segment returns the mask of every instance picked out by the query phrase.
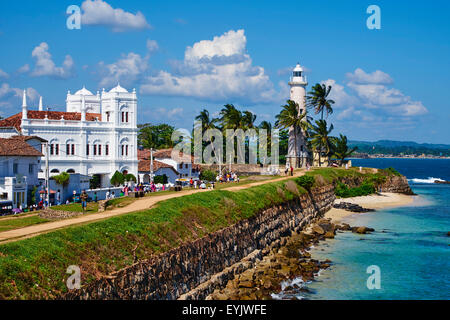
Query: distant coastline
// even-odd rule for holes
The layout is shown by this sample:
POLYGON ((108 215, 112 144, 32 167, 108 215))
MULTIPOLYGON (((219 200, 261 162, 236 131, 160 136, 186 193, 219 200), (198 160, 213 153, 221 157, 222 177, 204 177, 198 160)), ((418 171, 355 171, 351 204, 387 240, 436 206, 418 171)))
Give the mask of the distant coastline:
POLYGON ((397 156, 385 155, 365 155, 359 156, 354 154, 351 158, 347 158, 350 160, 357 159, 450 159, 450 157, 444 156, 437 156, 431 155, 417 156, 409 155, 401 156, 395 155, 397 156))

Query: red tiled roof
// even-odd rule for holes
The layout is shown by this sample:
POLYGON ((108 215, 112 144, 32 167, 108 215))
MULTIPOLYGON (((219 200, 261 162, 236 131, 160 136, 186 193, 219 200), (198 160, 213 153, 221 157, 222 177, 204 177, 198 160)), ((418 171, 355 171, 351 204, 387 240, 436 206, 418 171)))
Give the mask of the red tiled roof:
POLYGON ((0 138, 0 156, 35 156, 40 157, 44 155, 26 142, 31 137, 23 136, 15 136, 10 138, 0 138))
MULTIPOLYGON (((139 160, 138 167, 138 171, 141 172, 150 172, 150 160, 139 160)), ((153 170, 156 171, 161 168, 169 168, 173 170, 177 175, 178 173, 171 165, 155 160, 153 162, 153 170)))
MULTIPOLYGON (((44 111, 28 110, 27 115, 28 119, 45 119, 45 114, 49 120, 60 120, 63 115, 65 120, 70 120, 81 121, 81 113, 73 112, 51 111, 44 111)), ((21 132, 22 113, 18 113, 14 115, 4 119, 0 121, 0 127, 14 127, 21 132)), ((97 113, 86 113, 86 121, 94 121, 97 117, 101 122, 101 114, 97 113)))
POLYGON ((141 150, 138 149, 138 160, 146 160, 150 159, 150 151, 149 149, 145 149, 141 150))

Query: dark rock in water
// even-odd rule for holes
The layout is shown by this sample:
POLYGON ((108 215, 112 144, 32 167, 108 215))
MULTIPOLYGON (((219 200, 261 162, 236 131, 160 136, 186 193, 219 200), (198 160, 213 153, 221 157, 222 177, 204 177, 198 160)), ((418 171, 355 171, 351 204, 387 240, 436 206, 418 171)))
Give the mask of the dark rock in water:
POLYGON ((450 237, 450 230, 448 233, 447 231, 447 236, 450 237))
POLYGON ((447 181, 435 180, 434 183, 441 184, 450 184, 450 181, 447 181))
POLYGON ((339 202, 341 203, 336 203, 332 206, 335 208, 339 209, 343 209, 347 211, 359 213, 368 212, 372 212, 376 210, 374 209, 364 208, 359 205, 347 202, 339 202))
POLYGON ((352 230, 353 233, 364 234, 369 233, 375 231, 373 228, 365 227, 366 226, 362 226, 358 227, 353 227, 352 230))

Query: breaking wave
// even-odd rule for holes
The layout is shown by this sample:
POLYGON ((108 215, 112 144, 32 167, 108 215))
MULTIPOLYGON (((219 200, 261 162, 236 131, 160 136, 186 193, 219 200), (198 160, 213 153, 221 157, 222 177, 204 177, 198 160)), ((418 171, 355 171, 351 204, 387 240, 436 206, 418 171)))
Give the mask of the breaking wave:
POLYGON ((435 182, 436 181, 446 181, 444 180, 439 178, 429 177, 426 179, 420 179, 418 178, 408 179, 410 182, 420 184, 431 184, 435 182))

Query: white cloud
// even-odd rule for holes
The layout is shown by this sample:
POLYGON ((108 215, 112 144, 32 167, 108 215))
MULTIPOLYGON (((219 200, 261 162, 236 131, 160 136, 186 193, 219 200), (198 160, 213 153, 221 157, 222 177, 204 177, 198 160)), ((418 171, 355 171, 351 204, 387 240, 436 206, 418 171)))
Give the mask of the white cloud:
POLYGON ((113 32, 121 32, 131 30, 138 30, 147 29, 151 27, 142 13, 138 12, 135 14, 127 12, 122 9, 118 8, 115 9, 105 1, 99 0, 87 0, 82 3, 81 7, 83 12, 81 19, 82 25, 98 25, 110 27, 113 32))
POLYGON ((388 124, 395 124, 399 126, 410 125, 418 116, 426 114, 428 111, 422 102, 413 100, 411 97, 406 95, 400 90, 386 85, 393 82, 392 78, 386 73, 379 70, 371 73, 367 73, 363 70, 359 68, 352 73, 347 73, 348 82, 344 85, 338 84, 335 80, 331 79, 321 82, 332 86, 332 90, 329 97, 335 101, 336 120, 341 121, 349 121, 361 127, 367 127, 372 126, 383 127, 388 124))
POLYGON ((153 52, 158 50, 159 49, 159 45, 158 45, 157 41, 149 39, 147 41, 147 49, 149 52, 153 52))
POLYGON ((30 67, 29 64, 26 64, 22 66, 16 71, 20 74, 27 73, 30 71, 30 67))
POLYGON ((143 72, 147 70, 148 66, 148 57, 142 57, 138 54, 132 52, 122 56, 123 57, 114 63, 110 64, 106 64, 100 61, 99 66, 101 78, 100 85, 106 87, 116 85, 119 81, 125 85, 129 85, 139 80, 143 72))
MULTIPOLYGON (((32 57, 34 58, 35 62, 34 70, 31 72, 31 76, 38 77, 43 76, 47 76, 55 78, 65 79, 73 76, 73 71, 74 63, 72 58, 70 55, 66 55, 61 67, 57 67, 53 61, 50 53, 49 52, 49 48, 48 43, 42 42, 39 46, 35 47, 32 52, 32 57)), ((24 65, 21 69, 26 67, 24 65)))
POLYGON ((371 73, 367 73, 363 70, 361 68, 357 68, 353 73, 347 73, 346 76, 349 81, 353 83, 366 84, 389 84, 393 83, 392 77, 383 71, 377 70, 371 73))
POLYGON ((173 62, 174 72, 161 71, 156 75, 147 77, 141 87, 141 94, 151 94, 193 97, 207 100, 224 102, 232 99, 254 103, 265 103, 281 100, 280 93, 275 90, 273 84, 265 73, 264 68, 252 65, 252 61, 246 50, 247 40, 243 30, 232 30, 210 40, 202 40, 186 48, 184 60, 180 62, 173 62))
POLYGON ((5 72, 1 69, 0 70, 0 78, 6 79, 9 78, 9 74, 5 72))
MULTIPOLYGON (((23 94, 23 89, 11 87, 8 83, 3 83, 0 87, 0 106, 6 108, 17 109, 17 107, 21 105, 23 94)), ((30 87, 26 89, 27 93, 28 101, 26 102, 32 103, 37 101, 40 95, 39 95, 38 91, 31 87, 30 87)), ((14 112, 14 110, 8 110, 6 111, 14 112)))
POLYGON ((156 109, 156 112, 152 112, 151 116, 157 119, 166 119, 168 118, 172 120, 177 119, 181 119, 184 115, 184 109, 180 107, 169 109, 162 107, 156 109))

